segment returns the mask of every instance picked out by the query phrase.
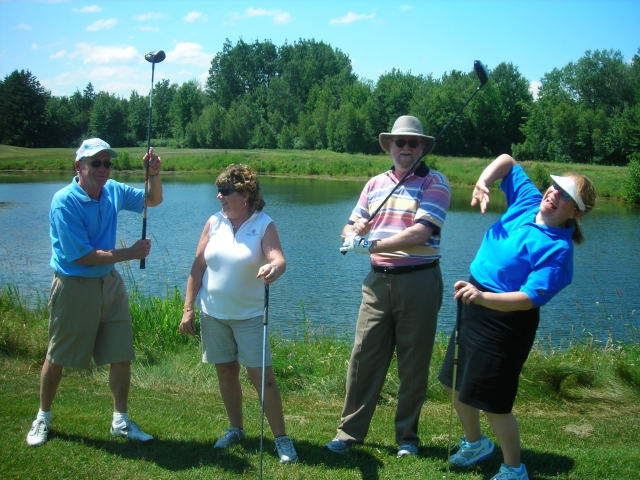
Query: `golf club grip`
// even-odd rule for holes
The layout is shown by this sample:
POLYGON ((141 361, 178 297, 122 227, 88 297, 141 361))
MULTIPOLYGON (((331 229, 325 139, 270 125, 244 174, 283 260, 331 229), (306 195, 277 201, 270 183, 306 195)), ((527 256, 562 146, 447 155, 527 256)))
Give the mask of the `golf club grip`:
POLYGON ((267 283, 264 288, 264 308, 263 323, 264 325, 268 325, 268 316, 269 296, 269 286, 267 283))

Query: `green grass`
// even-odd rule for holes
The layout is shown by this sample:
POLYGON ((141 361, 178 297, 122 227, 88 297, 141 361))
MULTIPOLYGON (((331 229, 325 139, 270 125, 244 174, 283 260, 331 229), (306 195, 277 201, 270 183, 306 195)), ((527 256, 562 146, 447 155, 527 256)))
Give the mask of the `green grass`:
MULTIPOLYGON (((219 172, 231 163, 245 163, 250 165, 261 175, 301 176, 340 179, 361 179, 368 178, 388 168, 391 163, 387 155, 368 155, 339 153, 327 151, 283 150, 237 150, 157 149, 163 160, 163 172, 219 172)), ((0 145, 0 171, 73 171, 73 161, 76 149, 30 149, 0 145)), ((538 166, 548 173, 560 174, 570 171, 587 175, 592 179, 600 196, 620 199, 624 197, 623 184, 629 168, 580 164, 564 164, 545 162, 521 162, 530 176, 538 166)), ((480 173, 493 159, 429 156, 426 163, 445 174, 453 185, 474 185, 480 173)), ((144 153, 144 147, 117 148, 120 155, 116 164, 116 170, 142 171, 141 159, 144 153)))
MULTIPOLYGON (((145 446, 109 436, 112 405, 107 368, 66 369, 56 400, 50 440, 44 447, 29 448, 24 439, 37 410, 39 374, 46 345, 47 310, 41 302, 29 307, 16 289, 7 285, 0 293, 0 452, 0 479, 43 478, 142 479, 155 478, 257 478, 259 466, 260 407, 254 390, 242 375, 247 440, 227 451, 217 452, 211 447, 228 425, 212 366, 200 363, 199 343, 178 337, 176 333, 181 308, 171 290, 165 299, 148 299, 132 308, 139 358, 133 365, 130 415, 156 439, 145 446), (153 329, 149 320, 165 316, 153 329)), ((640 455, 637 443, 640 433, 640 347, 634 339, 624 344, 612 339, 602 347, 586 338, 561 350, 537 344, 524 368, 514 411, 521 425, 523 459, 533 479, 638 479, 640 455)), ((342 406, 345 373, 351 345, 348 341, 307 323, 305 328, 286 338, 275 327, 271 329, 275 371, 283 396, 288 432, 294 439, 301 463, 281 466, 273 452, 273 437, 265 423, 264 479, 440 479, 446 474, 450 403, 436 379, 444 354, 447 339, 438 337, 430 370, 429 397, 423 409, 420 426, 421 443, 418 457, 397 459, 393 423, 397 386, 397 367, 393 362, 365 445, 355 447, 342 457, 323 450, 323 445, 334 436, 342 406)), ((451 471, 450 479, 489 479, 499 468, 501 457, 499 448, 491 459, 466 471, 451 471)), ((463 435, 456 420, 454 437, 463 435)))

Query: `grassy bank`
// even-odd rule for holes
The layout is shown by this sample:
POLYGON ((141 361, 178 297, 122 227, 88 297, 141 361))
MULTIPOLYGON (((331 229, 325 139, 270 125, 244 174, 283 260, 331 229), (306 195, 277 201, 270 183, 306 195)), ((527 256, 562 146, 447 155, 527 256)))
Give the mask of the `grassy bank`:
MULTIPOLYGON (((389 157, 381 154, 376 156, 339 153, 328 151, 278 150, 201 150, 159 149, 165 172, 219 172, 231 163, 247 163, 262 175, 286 175, 313 176, 325 178, 368 178, 388 168, 390 164, 389 157)), ((537 184, 548 180, 548 174, 569 171, 585 174, 594 180, 599 196, 622 199, 624 178, 629 168, 576 164, 563 164, 543 162, 523 162, 524 168, 537 184)), ((0 171, 73 171, 73 160, 76 149, 30 149, 0 145, 0 171)), ((493 159, 442 157, 435 155, 426 158, 429 165, 445 174, 453 185, 474 185, 481 171, 493 159)), ((117 149, 120 154, 115 167, 121 170, 142 170, 140 159, 145 151, 143 147, 117 149)))
MULTIPOLYGON (((156 438, 151 444, 141 445, 111 438, 108 432, 111 408, 107 368, 94 368, 84 371, 66 370, 54 407, 51 441, 41 448, 27 448, 24 439, 37 410, 39 373, 46 346, 47 311, 43 304, 27 306, 16 289, 6 285, 0 296, 0 417, 2 424, 0 478, 217 478, 257 478, 259 465, 260 407, 255 393, 243 377, 247 441, 224 452, 213 451, 212 445, 228 425, 212 367, 199 363, 199 343, 176 335, 181 305, 174 291, 166 299, 142 298, 134 291, 131 296, 138 360, 134 363, 130 415, 156 438)), ((515 409, 522 431, 523 461, 535 479, 638 479, 640 459, 637 441, 640 436, 640 346, 612 341, 600 348, 582 340, 561 351, 536 346, 523 372, 515 409)), ((397 387, 397 368, 393 362, 366 443, 341 457, 321 448, 335 432, 341 409, 350 343, 307 324, 307 328, 286 339, 273 327, 274 368, 283 394, 288 432, 294 439, 301 461, 295 465, 280 466, 273 452, 273 438, 265 424, 264 479, 381 479, 385 478, 434 479, 446 475, 449 416, 448 399, 435 379, 444 356, 445 338, 438 339, 430 371, 429 396, 421 415, 419 456, 397 460, 393 424, 397 387)), ((488 479, 498 470, 501 458, 499 448, 491 459, 467 471, 451 470, 450 479, 488 479)), ((454 437, 463 435, 458 423, 454 422, 454 437)))

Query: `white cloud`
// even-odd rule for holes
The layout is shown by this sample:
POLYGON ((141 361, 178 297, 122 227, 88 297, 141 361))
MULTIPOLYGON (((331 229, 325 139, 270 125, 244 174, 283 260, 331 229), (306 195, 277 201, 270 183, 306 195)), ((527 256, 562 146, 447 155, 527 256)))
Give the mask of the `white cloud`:
POLYGON ((261 8, 255 9, 251 7, 246 10, 246 16, 249 17, 264 16, 268 16, 273 17, 274 23, 279 24, 284 24, 288 23, 291 19, 291 15, 288 13, 281 10, 266 10, 261 8))
POLYGON ((144 21, 161 19, 166 18, 166 15, 162 13, 158 12, 148 12, 150 13, 143 14, 136 16, 133 18, 139 21, 144 21))
POLYGON ((171 63, 186 64, 194 65, 199 67, 206 68, 210 67, 211 61, 216 54, 208 54, 202 51, 203 49, 202 45, 190 42, 184 42, 182 43, 178 43, 172 52, 167 53, 166 61, 171 63))
POLYGON ((91 31, 97 31, 110 29, 118 23, 118 19, 114 18, 109 19, 104 19, 98 20, 94 22, 90 25, 86 27, 86 30, 91 31))
POLYGON ((413 6, 409 5, 402 5, 399 9, 404 12, 405 11, 407 11, 413 8, 413 6))
POLYGON ((143 26, 137 26, 136 28, 139 30, 146 32, 158 32, 160 31, 159 27, 143 26))
POLYGON ((49 58, 54 59, 66 58, 67 54, 66 50, 63 49, 54 54, 50 55, 49 58))
POLYGON ((32 27, 26 24, 22 23, 15 27, 16 29, 23 30, 27 31, 32 30, 32 27))
POLYGON ((193 11, 188 13, 184 18, 183 16, 183 21, 186 23, 193 23, 197 21, 203 22, 207 22, 208 21, 208 17, 207 15, 200 12, 193 11))
POLYGON ((541 86, 541 82, 537 81, 532 81, 529 86, 528 90, 533 96, 534 100, 538 100, 538 93, 541 86))
POLYGON ((134 62, 144 57, 132 46, 97 46, 87 43, 78 43, 74 52, 68 57, 73 58, 80 57, 84 64, 97 64, 101 65, 118 64, 125 64, 134 62))
POLYGON ((34 43, 33 43, 31 47, 32 50, 37 50, 41 47, 38 44, 34 43))
POLYGON ((73 11, 71 12, 78 13, 96 13, 100 12, 103 8, 96 6, 98 5, 93 5, 91 6, 86 6, 80 9, 75 8, 71 10, 73 11))
POLYGON ((352 23, 356 21, 373 19, 375 17, 375 13, 373 14, 357 14, 350 11, 346 16, 338 18, 331 19, 329 23, 332 25, 342 24, 346 25, 352 23))

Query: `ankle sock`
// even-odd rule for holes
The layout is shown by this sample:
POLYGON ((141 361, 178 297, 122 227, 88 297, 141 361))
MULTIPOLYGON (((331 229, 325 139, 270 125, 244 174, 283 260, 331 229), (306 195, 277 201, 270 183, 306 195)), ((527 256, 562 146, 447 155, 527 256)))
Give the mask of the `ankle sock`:
POLYGON ((125 422, 129 421, 129 418, 127 413, 122 413, 114 412, 113 415, 113 425, 118 425, 125 422))
POLYGON ((51 421, 51 417, 52 417, 51 411, 47 412, 45 412, 40 409, 39 409, 37 414, 36 419, 44 419, 47 423, 47 425, 49 425, 51 421))

